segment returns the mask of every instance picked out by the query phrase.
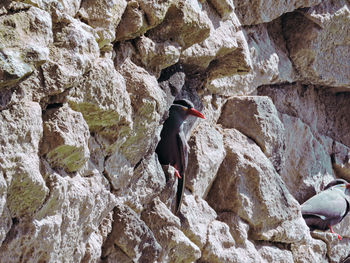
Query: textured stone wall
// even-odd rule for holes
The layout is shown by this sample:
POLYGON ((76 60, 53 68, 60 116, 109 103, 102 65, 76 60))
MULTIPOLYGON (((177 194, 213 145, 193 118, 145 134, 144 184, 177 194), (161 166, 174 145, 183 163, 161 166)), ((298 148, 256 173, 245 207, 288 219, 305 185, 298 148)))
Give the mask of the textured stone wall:
POLYGON ((350 215, 334 228, 344 237, 341 241, 329 232, 310 232, 301 216, 300 204, 319 191, 332 179, 338 177, 350 180, 350 2, 343 0, 293 0, 289 1, 253 0, 38 0, 22 1, 0 0, 0 262, 198 262, 202 263, 227 262, 342 262, 350 253, 350 215), (161 166, 154 151, 171 103, 176 98, 189 98, 206 117, 205 121, 190 118, 185 125, 190 150, 183 206, 178 216, 172 213, 177 189, 172 167, 161 166))

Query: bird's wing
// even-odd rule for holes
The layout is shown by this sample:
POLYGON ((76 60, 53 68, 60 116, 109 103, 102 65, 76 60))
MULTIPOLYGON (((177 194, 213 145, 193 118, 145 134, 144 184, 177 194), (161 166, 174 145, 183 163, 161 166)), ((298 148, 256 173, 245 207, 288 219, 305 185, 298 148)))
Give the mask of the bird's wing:
POLYGON ((176 140, 177 138, 177 143, 180 157, 179 160, 180 164, 177 164, 177 168, 179 171, 181 177, 178 181, 177 199, 176 202, 176 213, 179 211, 182 201, 184 191, 185 183, 185 171, 187 167, 188 161, 188 149, 186 139, 184 134, 181 130, 177 135, 176 140))
POLYGON ((188 148, 186 139, 184 134, 183 131, 180 131, 177 135, 177 141, 179 149, 181 164, 179 164, 179 168, 178 166, 180 172, 184 173, 187 167, 188 163, 188 148))
POLYGON ((346 214, 348 205, 346 199, 340 194, 336 191, 331 189, 322 192, 314 196, 308 200, 301 206, 301 210, 303 215, 314 215, 318 216, 323 219, 326 219, 338 217, 342 217, 346 214))

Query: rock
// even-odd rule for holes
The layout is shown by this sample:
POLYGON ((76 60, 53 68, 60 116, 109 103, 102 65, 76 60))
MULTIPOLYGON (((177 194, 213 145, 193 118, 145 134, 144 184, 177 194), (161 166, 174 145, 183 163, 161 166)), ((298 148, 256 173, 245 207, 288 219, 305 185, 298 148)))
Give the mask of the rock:
POLYGON ((8 209, 6 205, 7 189, 7 187, 5 179, 3 175, 2 171, 0 171, 0 219, 0 247, 12 225, 11 217, 8 209))
POLYGON ((178 62, 180 55, 181 47, 175 42, 166 41, 161 43, 156 43, 149 38, 142 36, 136 40, 136 45, 137 49, 141 57, 141 61, 144 67, 147 68, 157 76, 161 76, 160 75, 161 70, 170 66, 178 62))
POLYGON ((247 43, 242 31, 237 17, 233 14, 225 21, 220 21, 217 15, 207 4, 202 6, 212 21, 217 23, 210 23, 210 32, 209 36, 199 43, 196 43, 183 51, 181 55, 181 62, 187 66, 185 67, 194 72, 203 71, 208 68, 208 81, 224 76, 236 74, 244 74, 250 71, 250 56, 247 43))
POLYGON ((228 225, 222 222, 215 220, 209 225, 208 236, 208 240, 206 245, 203 250, 203 255, 199 262, 229 262, 246 263, 261 262, 259 256, 253 255, 254 253, 250 253, 251 251, 235 247, 235 242, 229 230, 228 225))
POLYGON ((264 86, 258 89, 258 95, 270 96, 278 111, 291 116, 300 118, 305 123, 310 126, 311 130, 315 133, 319 133, 325 135, 338 142, 350 147, 350 127, 348 124, 350 123, 349 110, 349 102, 350 94, 345 92, 341 93, 336 93, 310 85, 306 86, 299 83, 291 84, 271 86, 264 86), (337 108, 333 106, 337 104, 337 108))
POLYGON ((90 153, 90 157, 89 162, 90 162, 94 165, 96 170, 100 173, 102 173, 104 170, 105 160, 103 152, 100 145, 97 142, 93 136, 90 136, 88 142, 88 146, 90 153))
POLYGON ((329 261, 332 263, 342 262, 349 254, 349 246, 348 241, 344 240, 343 242, 337 242, 340 240, 335 240, 330 244, 329 245, 329 253, 328 251, 329 261))
POLYGON ((120 1, 115 0, 111 1, 101 0, 97 1, 91 0, 86 1, 82 1, 81 7, 79 10, 79 14, 82 20, 86 21, 91 27, 95 28, 99 37, 98 42, 100 49, 112 48, 108 46, 115 40, 116 36, 116 29, 119 23, 126 8, 127 4, 126 0, 120 1))
POLYGON ((90 153, 88 147, 88 140, 90 135, 88 127, 81 113, 75 112, 66 105, 62 107, 47 110, 43 118, 44 119, 43 126, 43 138, 41 150, 41 154, 46 156, 46 157, 53 168, 62 168, 68 172, 74 172, 80 169, 90 157, 90 153))
POLYGON ((233 75, 242 75, 246 74, 251 71, 251 59, 248 52, 248 48, 245 40, 243 36, 243 32, 239 31, 237 37, 238 47, 232 52, 225 55, 219 56, 214 60, 210 64, 208 70, 208 81, 210 82, 211 80, 233 75))
POLYGON ((285 34, 288 49, 290 53, 290 57, 296 69, 305 82, 315 84, 341 88, 348 87, 350 83, 350 65, 346 59, 349 55, 348 44, 350 39, 348 34, 350 22, 350 8, 347 1, 342 0, 333 3, 324 2, 305 11, 292 13, 287 14, 283 20, 285 34))
POLYGON ((103 240, 101 235, 98 234, 93 232, 90 236, 88 240, 86 245, 86 249, 85 254, 82 260, 84 262, 90 262, 97 259, 100 259, 101 255, 101 251, 102 243, 103 240))
POLYGON ((160 201, 159 198, 155 198, 148 209, 143 211, 141 217, 146 223, 155 235, 162 247, 162 251, 158 260, 160 262, 193 262, 200 258, 201 254, 200 250, 193 242, 188 239, 180 229, 180 222, 178 218, 172 214, 165 204, 160 201))
MULTIPOLYGON (((127 114, 133 119, 130 127, 123 127, 126 121, 122 121, 119 125, 123 125, 120 130, 119 139, 113 144, 108 140, 98 137, 97 138, 101 145, 106 145, 107 151, 112 153, 106 161, 105 171, 116 191, 118 191, 124 186, 128 185, 129 178, 132 174, 135 165, 140 162, 144 158, 146 154, 150 154, 155 148, 158 141, 157 136, 159 136, 161 128, 160 123, 164 115, 166 110, 169 106, 165 99, 165 93, 160 89, 156 80, 153 76, 149 75, 145 70, 137 66, 128 59, 127 59, 119 66, 119 70, 125 79, 127 92, 126 96, 130 96, 131 105, 132 109, 127 109, 122 108, 122 112, 127 114)), ((112 126, 111 132, 117 135, 116 128, 112 126)), ((115 93, 116 99, 120 100, 120 95, 118 98, 118 93, 115 93)), ((118 121, 112 117, 111 121, 118 121)), ((118 106, 122 106, 119 102, 118 106)))
POLYGON ((333 145, 332 146, 332 151, 333 155, 331 156, 332 160, 332 166, 334 170, 336 175, 345 179, 350 182, 350 147, 348 147, 338 142, 334 141, 333 145))
POLYGON ((118 41, 130 39, 134 38, 143 34, 147 31, 148 27, 145 13, 144 12, 140 7, 138 2, 136 1, 129 1, 126 8, 124 13, 123 14, 122 19, 117 28, 116 35, 116 40, 118 41))
POLYGON ((221 212, 218 216, 218 220, 219 220, 225 223, 229 226, 231 235, 234 238, 236 251, 240 256, 240 262, 264 262, 262 255, 259 254, 257 249, 261 247, 258 245, 256 249, 254 244, 248 238, 249 229, 249 225, 245 222, 237 215, 231 212, 221 212), (246 261, 242 261, 242 259, 245 260, 246 261))
POLYGON ((156 42, 163 42, 169 40, 177 42, 182 48, 186 48, 194 44, 202 41, 208 37, 210 29, 210 21, 205 13, 202 9, 202 4, 196 0, 186 1, 181 0, 175 5, 170 6, 162 23, 156 27, 152 29, 147 32, 149 38, 153 39, 156 42))
POLYGON ((189 194, 185 191, 181 208, 181 216, 180 214, 181 222, 181 228, 187 237, 193 242, 201 249, 203 248, 207 241, 208 228, 212 221, 216 219, 217 215, 215 211, 208 205, 206 201, 197 196, 189 194))
POLYGON ((251 228, 252 238, 255 240, 266 240, 278 242, 289 243, 298 242, 305 239, 308 235, 308 229, 303 219, 302 219, 299 205, 296 201, 290 194, 279 176, 274 169, 272 165, 256 144, 238 131, 234 129, 226 129, 224 132, 224 143, 226 150, 226 156, 218 171, 218 175, 208 195, 207 200, 209 204, 217 211, 231 211, 247 222, 251 228))
POLYGON ((75 87, 79 85, 80 78, 92 68, 95 61, 100 55, 98 44, 96 40, 98 37, 94 29, 87 25, 75 19, 69 17, 64 21, 55 25, 54 32, 54 42, 50 49, 50 55, 48 61, 41 67, 44 80, 44 84, 46 88, 43 92, 42 96, 48 96, 58 94, 64 92, 67 88, 75 87))
POLYGON ((350 216, 346 215, 343 220, 338 224, 333 227, 334 231, 340 235, 345 238, 350 238, 350 231, 348 227, 348 226, 350 222, 350 216))
POLYGON ((229 227, 225 223, 215 220, 209 225, 208 234, 208 238, 207 243, 203 250, 203 254, 201 260, 201 261, 206 262, 227 262, 232 261, 232 259, 238 260, 236 256, 234 259, 234 248, 235 242, 229 231, 229 227))
MULTIPOLYGON (((160 86, 162 90, 166 93, 166 97, 167 105, 171 105, 173 102, 175 98, 180 92, 184 86, 185 84, 185 79, 186 75, 183 68, 181 64, 178 63, 163 70, 162 71, 160 76, 158 79, 159 86, 160 86)), ((168 113, 168 111, 163 117, 164 120, 166 120, 168 113)))
POLYGON ((133 165, 118 151, 116 151, 106 159, 105 164, 105 171, 106 175, 110 182, 116 192, 122 191, 129 183, 129 181, 133 174, 133 165))
POLYGON ((121 179, 118 178, 116 182, 112 182, 113 185, 121 190, 117 194, 119 198, 136 212, 141 212, 147 204, 149 204, 157 195, 158 197, 160 193, 164 188, 166 183, 164 174, 161 166, 157 159, 157 156, 154 154, 149 157, 142 160, 133 171, 133 176, 130 181, 130 177, 126 177, 121 179))
POLYGON ((208 95, 204 95, 201 99, 203 106, 202 112, 205 117, 207 122, 210 123, 210 126, 215 126, 221 114, 222 108, 224 105, 227 99, 220 96, 218 96, 209 94, 208 95))
POLYGON ((309 242, 305 243, 299 243, 291 244, 291 249, 293 256, 294 262, 299 263, 308 262, 312 262, 316 261, 321 263, 329 262, 326 255, 327 251, 327 247, 325 243, 323 241, 315 239, 311 239, 309 242))
POLYGON ((293 255, 292 255, 291 251, 284 249, 280 249, 276 247, 272 246, 262 246, 258 248, 258 251, 262 258, 267 262, 273 262, 294 263, 293 255))
POLYGON ((0 169, 6 181, 7 187, 6 205, 10 211, 11 217, 31 216, 35 211, 41 207, 49 191, 41 174, 40 169, 40 160, 37 154, 39 151, 39 143, 43 134, 41 109, 38 103, 30 102, 23 102, 20 104, 16 104, 7 109, 0 112, 0 132, 1 136, 0 141, 0 159, 2 160, 0 164, 0 169))
POLYGON ((284 165, 284 154, 283 150, 285 149, 284 127, 283 123, 279 119, 277 111, 270 98, 265 96, 238 96, 229 99, 224 106, 222 110, 221 116, 218 122, 225 128, 235 128, 256 142, 278 172, 284 165))
MULTIPOLYGON (((113 208, 115 201, 113 197, 105 186, 105 179, 101 176, 97 177, 85 178, 78 176, 64 178, 54 173, 47 176, 47 179, 50 190, 50 195, 42 206, 35 214, 32 218, 23 218, 15 220, 12 228, 2 246, 0 250, 2 257, 1 263, 4 258, 8 262, 19 262, 21 258, 27 262, 36 262, 40 260, 47 262, 62 262, 68 258, 76 262, 80 262, 87 252, 88 244, 91 244, 90 239, 92 233, 96 231, 103 220, 113 208), (32 252, 23 252, 27 249, 32 252)), ((98 260, 95 257, 93 261, 98 260)), ((98 235, 104 235, 100 233, 98 235)))
POLYGON ((173 1, 148 1, 150 0, 143 1, 131 0, 133 1, 128 1, 126 9, 118 26, 116 33, 116 40, 119 41, 135 38, 144 34, 148 30, 156 26, 162 22, 169 8, 173 1))
POLYGON ((235 241, 236 247, 247 247, 248 243, 252 244, 248 239, 249 225, 245 222, 238 216, 235 214, 231 212, 220 212, 217 219, 225 223, 229 226, 230 232, 235 241))
MULTIPOLYGON (((216 94, 221 94, 226 96, 241 95, 248 95, 253 92, 257 87, 271 83, 294 82, 297 78, 290 60, 288 54, 282 34, 282 27, 279 19, 269 24, 262 24, 248 27, 244 27, 242 31, 245 37, 243 39, 245 43, 244 47, 238 49, 246 56, 247 64, 251 67, 244 69, 238 68, 237 73, 226 76, 220 76, 207 81, 206 86, 210 91, 216 94)), ((243 37, 236 36, 238 40, 243 37)), ((214 38, 215 44, 218 41, 214 38)))
POLYGON ((225 156, 225 151, 223 143, 223 137, 217 128, 208 126, 208 122, 202 121, 194 132, 189 140, 189 147, 190 151, 188 156, 188 160, 191 165, 189 165, 186 171, 186 187, 190 189, 193 194, 203 198, 205 198, 212 184, 216 177, 219 167, 225 156))
POLYGON ((343 239, 340 241, 338 240, 337 235, 333 234, 329 232, 314 231, 311 236, 316 239, 320 239, 321 240, 327 244, 327 256, 329 260, 329 262, 333 263, 340 262, 348 256, 349 247, 349 243, 347 239, 348 238, 343 239))
POLYGON ((116 146, 122 144, 130 131, 132 125, 131 112, 131 107, 130 98, 126 90, 126 84, 124 78, 115 69, 113 63, 110 59, 103 58, 96 61, 93 67, 84 78, 80 86, 72 89, 69 94, 68 98, 68 102, 73 110, 81 112, 88 125, 91 132, 99 134, 107 139, 106 143, 102 140, 97 139, 106 153, 110 153, 114 151, 116 146))
POLYGON ((112 250, 110 254, 108 254, 108 257, 102 257, 103 262, 112 263, 116 262, 125 263, 133 263, 132 259, 127 256, 120 248, 116 246, 113 251, 112 250))
POLYGON ((113 221, 113 228, 102 248, 102 256, 105 257, 114 251, 114 246, 118 247, 130 258, 135 262, 153 262, 157 260, 161 252, 161 247, 151 231, 135 212, 125 205, 118 205, 114 208, 113 221))
POLYGON ((25 77, 32 73, 37 68, 48 60, 49 54, 49 45, 53 42, 52 25, 50 15, 46 12, 40 9, 32 7, 27 10, 18 12, 13 14, 0 17, 0 88, 7 86, 12 86, 25 77))
POLYGON ((213 5, 216 11, 217 12, 219 13, 221 18, 223 19, 227 19, 229 15, 233 12, 234 8, 234 5, 232 0, 219 1, 217 0, 210 0, 209 2, 213 5))
POLYGON ((60 1, 54 0, 31 0, 30 3, 31 4, 51 13, 51 15, 55 20, 59 15, 59 19, 63 17, 68 15, 72 17, 74 17, 76 13, 77 13, 82 2, 85 2, 81 0, 58 0, 60 1))
POLYGON ((126 89, 130 97, 132 109, 132 113, 133 129, 129 136, 119 149, 120 153, 134 166, 145 156, 145 154, 155 149, 157 141, 155 139, 158 134, 160 134, 161 127, 159 125, 162 117, 170 105, 166 105, 165 93, 160 88, 156 79, 150 75, 142 68, 137 66, 128 59, 120 67, 119 71, 123 76, 126 82, 126 89))
POLYGON ((329 182, 334 178, 330 155, 328 151, 328 145, 321 140, 318 135, 314 135, 309 126, 305 124, 299 119, 285 114, 281 114, 281 121, 283 122, 285 129, 285 164, 280 174, 290 192, 300 203, 304 202, 317 192, 318 192, 329 182))
POLYGON ((316 5, 322 1, 318 0, 298 0, 288 1, 288 3, 283 3, 278 1, 264 0, 256 0, 247 2, 239 0, 232 0, 235 7, 235 12, 243 25, 250 25, 264 23, 269 22, 280 16, 285 13, 290 12, 294 10, 299 8, 308 7, 316 5))

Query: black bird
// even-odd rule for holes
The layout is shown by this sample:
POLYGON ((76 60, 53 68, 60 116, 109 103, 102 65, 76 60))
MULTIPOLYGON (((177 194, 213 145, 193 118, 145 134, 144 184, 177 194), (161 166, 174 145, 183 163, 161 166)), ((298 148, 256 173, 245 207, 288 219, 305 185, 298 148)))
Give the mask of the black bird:
MULTIPOLYGON (((346 181, 342 179, 337 179, 332 181, 325 187, 323 191, 309 199, 301 205, 301 209, 302 215, 306 223, 309 227, 311 231, 316 229, 321 230, 326 230, 329 228, 331 233, 334 233, 332 226, 342 221, 344 217, 348 214, 350 208, 350 204, 347 198, 350 194, 350 184, 346 181)), ((337 234, 339 240, 341 240, 341 236, 337 234)))
POLYGON ((160 135, 161 139, 156 149, 159 160, 162 165, 172 165, 175 169, 175 176, 179 178, 178 184, 176 204, 176 214, 179 210, 181 205, 185 183, 185 172, 188 161, 188 147, 184 132, 183 131, 183 123, 187 117, 191 115, 205 119, 205 117, 198 111, 194 107, 190 101, 183 99, 174 101, 169 110, 169 115, 164 124, 160 135))

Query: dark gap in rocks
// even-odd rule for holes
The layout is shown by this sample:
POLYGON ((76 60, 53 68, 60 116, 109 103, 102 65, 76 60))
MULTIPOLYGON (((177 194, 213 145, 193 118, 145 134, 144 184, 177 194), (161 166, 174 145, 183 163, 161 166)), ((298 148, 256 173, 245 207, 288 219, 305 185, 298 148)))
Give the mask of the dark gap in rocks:
POLYGON ((0 111, 4 110, 4 109, 8 108, 8 107, 11 103, 12 96, 14 92, 14 90, 13 89, 9 89, 3 88, 4 89, 0 89, 0 111))
POLYGON ((135 171, 139 166, 142 162, 143 160, 143 158, 141 158, 136 164, 133 169, 135 171))
POLYGON ((68 94, 73 87, 71 87, 64 90, 64 91, 58 94, 50 95, 47 96, 42 98, 39 103, 42 109, 43 109, 43 113, 47 111, 46 110, 58 108, 62 107, 65 102, 66 102, 66 98, 68 94))
POLYGON ((36 6, 23 3, 19 3, 14 1, 8 0, 1 0, 0 7, 0 11, 1 9, 1 8, 5 8, 5 12, 1 14, 0 13, 0 17, 6 15, 10 15, 15 14, 20 12, 29 10, 32 6, 36 6))
POLYGON ((46 106, 46 110, 57 108, 59 108, 63 106, 63 103, 51 103, 53 104, 49 104, 46 106))
POLYGON ((79 10, 75 17, 75 19, 77 19, 81 21, 82 23, 86 23, 85 24, 90 26, 87 19, 83 18, 81 14, 79 12, 79 10))
POLYGON ((13 239, 17 238, 18 233, 17 226, 20 222, 19 218, 15 217, 10 220, 12 220, 12 224, 9 230, 6 234, 6 236, 2 243, 0 247, 0 255, 2 250, 7 248, 7 244, 9 244, 13 239))
POLYGON ((175 73, 180 72, 184 72, 184 70, 182 64, 178 63, 175 64, 162 70, 161 73, 160 78, 159 76, 158 81, 159 83, 170 79, 170 77, 174 75, 175 73))
POLYGON ((19 219, 17 217, 13 217, 15 218, 12 218, 12 223, 13 225, 17 225, 19 223, 19 219))
MULTIPOLYGON (((112 193, 116 193, 119 189, 115 189, 110 178, 107 173, 105 169, 102 173, 102 174, 107 180, 109 184, 110 188, 110 192, 112 193)), ((104 160, 104 163, 106 163, 107 159, 109 156, 106 156, 104 160)))
POLYGON ((180 93, 184 86, 185 82, 186 75, 185 74, 183 68, 181 64, 178 63, 162 70, 161 73, 160 77, 158 78, 158 82, 161 89, 166 93, 170 103, 174 100, 175 96, 176 96, 180 93))

